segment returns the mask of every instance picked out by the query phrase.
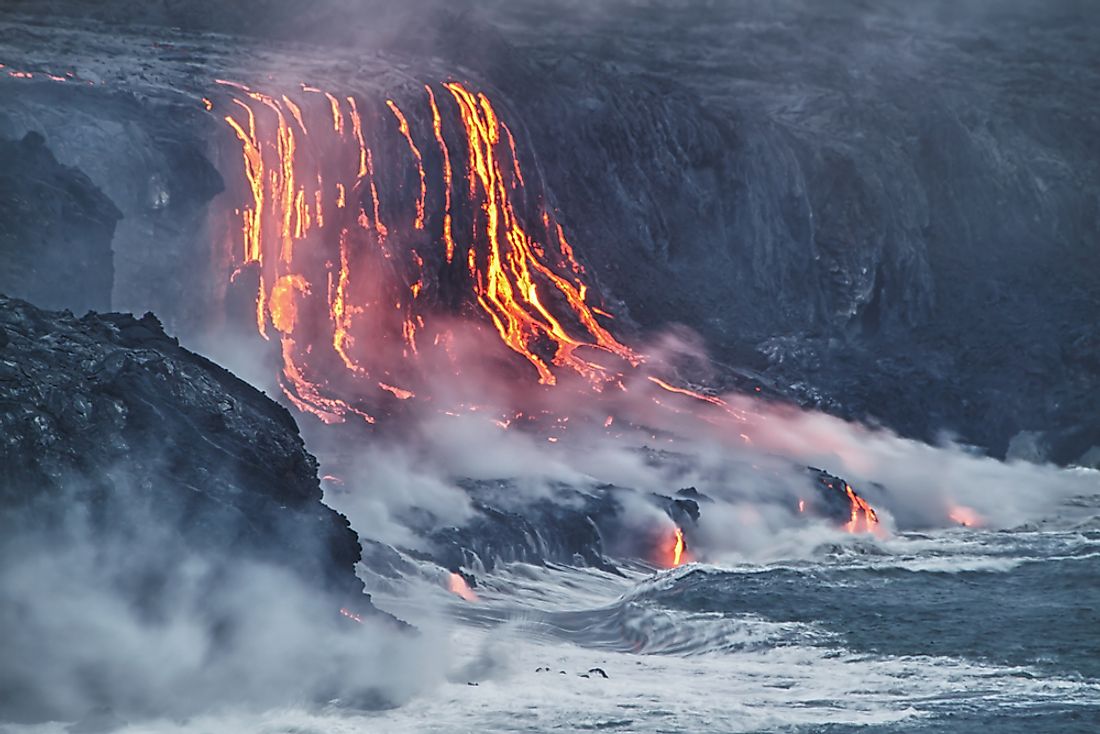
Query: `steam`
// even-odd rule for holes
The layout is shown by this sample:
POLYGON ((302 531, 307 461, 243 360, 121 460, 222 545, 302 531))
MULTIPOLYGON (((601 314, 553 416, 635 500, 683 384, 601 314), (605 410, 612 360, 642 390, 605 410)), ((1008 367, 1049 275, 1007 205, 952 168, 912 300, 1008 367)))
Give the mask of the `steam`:
MULTIPOLYGON (((883 533, 920 528, 944 528, 964 524, 1006 529, 1064 513, 1066 500, 1097 493, 1097 472, 998 460, 948 441, 932 445, 824 414, 739 394, 722 395, 718 404, 660 388, 642 371, 625 382, 626 389, 592 393, 582 380, 565 380, 552 389, 501 390, 502 375, 497 365, 470 360, 460 374, 436 374, 440 402, 478 395, 477 411, 448 415, 430 403, 412 403, 392 428, 384 426, 372 436, 359 461, 342 476, 346 483, 327 499, 365 535, 418 548, 416 535, 401 528, 413 508, 435 515, 441 525, 461 524, 472 512, 459 479, 508 479, 514 488, 516 508, 544 497, 568 502, 560 487, 595 493, 608 485, 635 491, 616 493, 625 527, 657 537, 670 536, 675 526, 651 495, 672 496, 690 486, 709 498, 690 537, 692 555, 705 560, 770 558, 788 555, 806 556, 843 535, 836 521, 799 511, 800 500, 815 504, 823 490, 804 469, 814 466, 841 477, 874 506, 883 521, 883 533), (497 416, 518 414, 538 418, 501 423, 497 416)), ((698 362, 704 356, 681 332, 660 338, 648 351, 647 371, 698 362)))
POLYGON ((0 542, 0 626, 4 631, 4 653, 0 658, 0 698, 4 710, 18 719, 79 720, 93 711, 117 720, 147 716, 188 716, 229 707, 265 709, 297 702, 306 705, 331 702, 354 710, 399 704, 441 676, 442 648, 430 629, 401 634, 391 618, 366 616, 359 625, 339 614, 341 602, 282 568, 256 560, 200 552, 179 542, 176 530, 145 505, 141 493, 119 486, 111 499, 112 516, 104 521, 74 487, 65 505, 65 516, 45 519, 30 510, 4 518, 12 523, 0 542))
MULTIPOLYGON (((947 441, 935 446, 817 413, 732 394, 721 397, 722 405, 662 389, 650 376, 683 387, 674 377, 685 363, 695 375, 706 372, 707 358, 688 330, 663 335, 647 348, 648 366, 623 378, 624 391, 609 383, 598 393, 580 376, 562 375, 554 389, 535 386, 534 376, 514 367, 515 354, 499 355, 478 325, 454 324, 450 348, 461 374, 447 361, 421 363, 420 383, 433 385, 432 400, 403 405, 391 424, 370 431, 352 415, 346 425, 328 429, 301 417, 311 448, 324 458, 328 502, 347 514, 362 537, 414 550, 423 547, 420 519, 427 512, 439 526, 464 524, 475 511, 459 480, 508 478, 516 489, 516 504, 557 497, 562 485, 593 493, 608 484, 634 491, 616 494, 626 532, 670 534, 674 522, 651 498, 691 486, 710 498, 690 539, 695 556, 716 562, 811 553, 840 534, 834 523, 803 516, 797 503, 820 492, 802 469, 813 465, 840 475, 872 502, 893 529, 951 526, 964 519, 990 527, 1010 527, 1059 512, 1062 501, 1097 491, 1097 473, 994 460, 947 441)), ((77 491, 56 528, 0 537, 0 628, 6 641, 0 661, 0 707, 34 718, 44 714, 75 719, 102 707, 125 716, 189 716, 202 709, 247 705, 262 709, 298 702, 368 708, 401 703, 442 679, 447 650, 431 627, 397 635, 388 621, 367 617, 358 624, 336 613, 342 603, 283 569, 252 559, 219 559, 172 541, 177 530, 144 509, 140 494, 120 487, 122 512, 105 528, 91 521, 77 491)), ((274 396, 279 389, 272 377, 279 354, 264 354, 238 338, 214 337, 201 348, 274 396)), ((620 25, 620 16, 587 2, 573 7, 620 25)), ((401 28, 420 23, 423 15, 404 7, 401 28)), ((495 648, 476 662, 501 668, 495 648)), ((426 152, 433 141, 422 124, 417 139, 426 152)), ((417 160, 421 157, 402 119, 402 132, 417 160)), ((424 170, 420 169, 418 217, 422 220, 424 170)), ((358 45, 372 47, 384 40, 355 38, 358 45)), ((405 43, 413 33, 391 33, 405 43)))
MULTIPOLYGON (((1003 462, 945 439, 939 446, 901 437, 888 430, 851 423, 822 413, 775 406, 757 415, 751 435, 760 447, 797 460, 826 467, 864 488, 868 496, 890 511, 902 526, 941 526, 952 521, 951 514, 961 506, 976 510, 980 524, 998 528, 1008 527, 1038 518, 1057 515, 1061 504, 1074 497, 1095 494, 1100 486, 1098 472, 1082 469, 1067 469, 1018 461, 1003 462)), ((753 409, 743 397, 731 397, 731 403, 748 411, 753 409)))

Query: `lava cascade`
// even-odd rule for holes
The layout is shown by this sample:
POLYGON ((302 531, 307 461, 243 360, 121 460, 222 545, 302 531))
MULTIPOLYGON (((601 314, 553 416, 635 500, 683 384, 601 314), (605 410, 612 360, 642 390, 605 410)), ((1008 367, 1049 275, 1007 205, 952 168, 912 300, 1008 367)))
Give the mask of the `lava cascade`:
POLYGON ((642 358, 616 339, 600 321, 607 313, 589 301, 593 292, 559 221, 527 189, 513 134, 486 95, 457 82, 424 86, 417 115, 409 114, 392 98, 378 107, 366 100, 305 85, 295 97, 262 93, 224 80, 232 108, 223 118, 237 138, 247 192, 231 242, 235 281, 251 270, 256 281, 254 320, 260 335, 280 341, 282 390, 294 405, 330 424, 356 416, 373 423, 376 404, 413 398, 423 389, 423 361, 436 365, 445 360, 454 333, 432 316, 444 311, 477 312, 507 349, 524 359, 542 386, 555 386, 564 370, 581 376, 594 390, 621 380, 621 367, 637 365, 642 358), (416 120, 431 120, 429 131, 416 130, 416 120), (424 359, 425 349, 443 354, 443 358, 424 359), (333 378, 334 364, 345 374, 333 378))

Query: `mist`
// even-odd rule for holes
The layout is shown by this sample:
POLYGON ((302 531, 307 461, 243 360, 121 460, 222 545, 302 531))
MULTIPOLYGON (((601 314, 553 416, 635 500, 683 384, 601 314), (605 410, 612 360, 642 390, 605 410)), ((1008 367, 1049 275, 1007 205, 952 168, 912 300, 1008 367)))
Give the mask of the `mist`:
POLYGON ((36 506, 4 517, 8 531, 0 541, 0 629, 4 629, 4 653, 0 660, 0 704, 18 720, 57 719, 79 721, 89 717, 108 729, 137 717, 183 718, 223 710, 261 710, 294 704, 309 707, 327 705, 356 711, 398 705, 439 680, 447 657, 445 643, 430 629, 410 630, 386 615, 365 615, 357 622, 339 613, 343 601, 283 567, 250 555, 232 559, 190 547, 140 493, 130 486, 113 487, 109 516, 101 515, 102 505, 90 505, 76 480, 68 486, 63 515, 43 518, 36 506))

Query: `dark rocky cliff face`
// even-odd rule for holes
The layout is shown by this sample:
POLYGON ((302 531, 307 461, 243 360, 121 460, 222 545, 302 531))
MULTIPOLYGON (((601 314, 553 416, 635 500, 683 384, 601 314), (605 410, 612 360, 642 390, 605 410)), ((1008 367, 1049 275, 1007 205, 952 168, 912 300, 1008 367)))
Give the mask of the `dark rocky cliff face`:
POLYGON ((308 584, 351 601, 363 590, 353 571, 359 556, 358 540, 344 518, 322 504, 316 461, 305 449, 290 413, 222 368, 180 347, 150 314, 141 319, 119 314, 91 315, 78 319, 67 313, 41 311, 26 302, 0 297, 0 495, 6 539, 25 525, 28 517, 48 531, 62 532, 67 502, 82 503, 93 516, 93 524, 105 533, 118 532, 111 515, 135 495, 176 533, 165 541, 221 559, 255 559, 292 569, 308 584))
MULTIPOLYGON (((110 201, 119 221, 108 238, 113 254, 113 273, 105 283, 111 300, 95 306, 96 310, 155 311, 173 333, 198 322, 211 293, 200 276, 210 265, 219 236, 208 231, 208 202, 224 188, 220 175, 203 154, 204 144, 194 125, 199 109, 183 109, 161 98, 156 104, 130 91, 84 83, 65 85, 48 81, 18 88, 18 93, 0 97, 0 134, 19 137, 32 132, 45 138, 54 157, 84 174, 110 201)), ((25 187, 35 180, 35 172, 14 166, 5 171, 16 185, 25 187)), ((42 49, 40 34, 21 29, 11 35, 42 49)), ((27 294, 31 301, 43 307, 85 309, 61 300, 43 301, 27 294)), ((63 227, 45 213, 28 219, 35 226, 63 227)), ((22 295, 8 287, 8 295, 22 295)))
MULTIPOLYGON (((566 2, 488 13, 528 63, 497 66, 496 81, 515 95, 563 210, 586 228, 586 255, 644 328, 680 321, 700 330, 715 353, 761 372, 809 404, 856 418, 877 418, 898 430, 930 440, 945 429, 1002 455, 1017 431, 1074 423, 1095 412, 1099 375, 1068 355, 1096 340, 1100 262, 1100 179, 1096 88, 1096 17, 1072 3, 878 5, 794 2, 771 3, 602 4, 585 8, 566 2)), ((1075 449, 1053 450, 1061 461, 1075 449)))
POLYGON ((0 256, 5 264, 0 270, 0 292, 31 300, 45 308, 67 308, 76 312, 109 310, 114 271, 111 243, 120 213, 110 200, 80 171, 59 164, 40 135, 31 132, 18 142, 0 140, 0 256))

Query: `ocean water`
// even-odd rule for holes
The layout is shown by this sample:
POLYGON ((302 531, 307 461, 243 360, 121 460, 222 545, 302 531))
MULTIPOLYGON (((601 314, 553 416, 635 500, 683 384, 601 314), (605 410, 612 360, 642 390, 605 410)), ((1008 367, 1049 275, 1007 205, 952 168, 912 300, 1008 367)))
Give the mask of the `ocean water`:
POLYGON ((843 538, 817 548, 811 558, 720 567, 697 565, 624 580, 590 572, 517 568, 493 580, 481 603, 458 608, 460 643, 496 662, 476 683, 441 700, 388 712, 382 719, 399 731, 512 731, 753 732, 1100 732, 1100 526, 1089 520, 1077 526, 990 531, 961 529, 897 535, 887 539, 843 538), (599 666, 610 678, 579 676, 599 666))
MULTIPOLYGON (((464 601, 424 578, 373 586, 376 604, 439 635, 447 674, 395 709, 362 713, 335 705, 319 708, 296 705, 262 712, 225 711, 180 721, 158 721, 122 726, 121 732, 256 732, 264 734, 317 734, 363 732, 776 732, 823 733, 1100 732, 1100 521, 1088 519, 1002 531, 957 529, 879 537, 837 535, 800 557, 715 565, 693 564, 670 570, 629 568, 622 577, 589 569, 513 564, 480 581, 477 602, 464 601)), ((64 725, 19 729, 28 732, 66 732, 64 725)))

